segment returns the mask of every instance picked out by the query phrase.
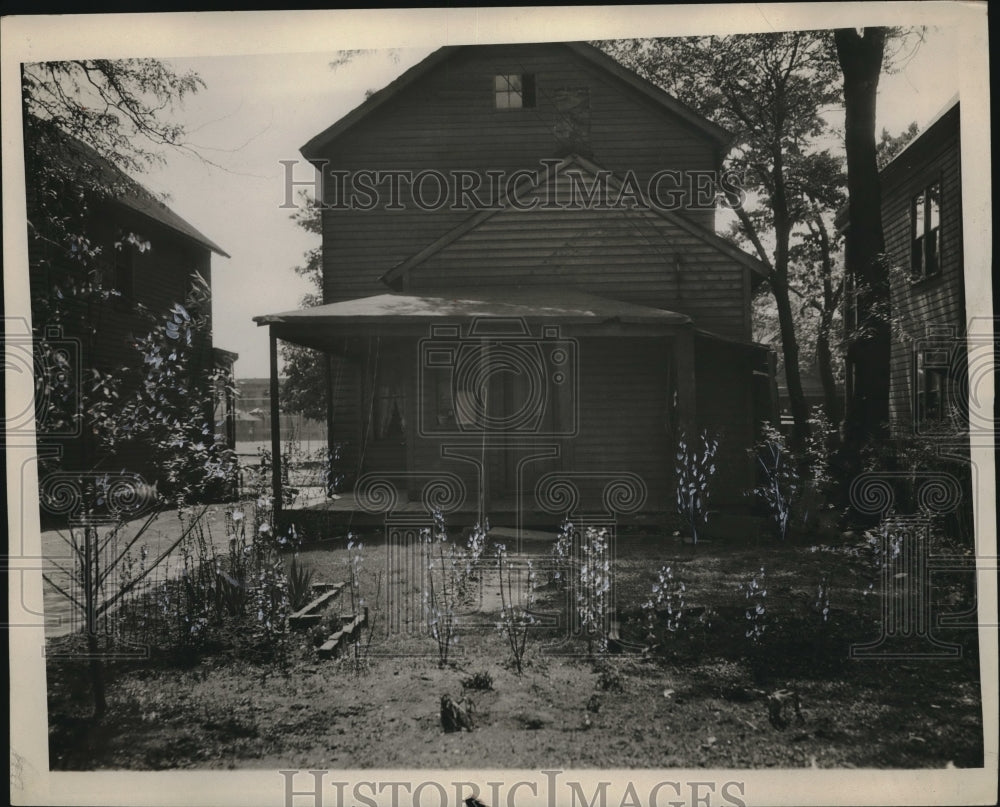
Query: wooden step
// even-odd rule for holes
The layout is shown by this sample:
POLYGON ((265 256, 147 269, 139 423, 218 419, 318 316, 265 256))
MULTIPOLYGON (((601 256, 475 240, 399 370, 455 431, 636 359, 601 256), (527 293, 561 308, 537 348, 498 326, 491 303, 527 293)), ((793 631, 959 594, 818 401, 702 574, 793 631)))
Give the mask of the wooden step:
POLYGON ((317 624, 321 621, 323 608, 340 594, 345 584, 316 584, 313 588, 322 592, 302 609, 289 616, 289 627, 293 629, 306 628, 317 624))
POLYGON ((318 648, 318 658, 325 659, 335 656, 343 643, 355 634, 357 630, 367 623, 368 611, 367 606, 360 615, 344 615, 345 624, 341 629, 330 636, 323 645, 318 648))

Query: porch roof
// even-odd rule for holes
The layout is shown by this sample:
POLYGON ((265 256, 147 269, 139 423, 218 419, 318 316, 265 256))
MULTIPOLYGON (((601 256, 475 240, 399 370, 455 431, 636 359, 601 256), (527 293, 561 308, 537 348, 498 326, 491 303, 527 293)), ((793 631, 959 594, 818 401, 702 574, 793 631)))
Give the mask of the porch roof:
POLYGON ((635 325, 657 330, 688 326, 693 322, 687 315, 648 306, 616 300, 574 289, 560 288, 528 288, 498 289, 453 289, 436 293, 400 293, 392 292, 313 307, 253 317, 258 325, 276 326, 280 337, 314 343, 317 331, 346 326, 356 330, 358 326, 383 327, 432 324, 435 319, 518 318, 530 323, 547 323, 571 326, 635 325))

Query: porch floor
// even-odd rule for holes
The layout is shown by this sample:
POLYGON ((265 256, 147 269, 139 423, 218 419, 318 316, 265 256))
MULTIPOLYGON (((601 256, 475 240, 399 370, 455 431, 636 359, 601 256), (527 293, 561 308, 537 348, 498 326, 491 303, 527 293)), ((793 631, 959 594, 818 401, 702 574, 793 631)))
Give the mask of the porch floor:
MULTIPOLYGON (((334 498, 325 498, 321 492, 313 496, 300 497, 293 505, 282 510, 281 519, 282 524, 295 524, 297 530, 311 538, 320 537, 315 534, 354 528, 380 527, 386 523, 386 513, 368 511, 362 508, 353 492, 340 493, 334 498)), ((493 498, 484 510, 492 527, 532 529, 554 534, 562 520, 561 516, 519 503, 516 495, 493 498)), ((397 490, 396 504, 390 518, 410 519, 426 515, 429 525, 430 519, 421 500, 409 498, 404 490, 397 490)), ((481 520, 483 514, 473 500, 446 514, 446 522, 451 526, 461 528, 470 527, 481 520)), ((641 512, 617 517, 617 523, 623 525, 662 528, 665 513, 641 512)), ((576 518, 592 522, 606 522, 607 518, 596 514, 576 518)))

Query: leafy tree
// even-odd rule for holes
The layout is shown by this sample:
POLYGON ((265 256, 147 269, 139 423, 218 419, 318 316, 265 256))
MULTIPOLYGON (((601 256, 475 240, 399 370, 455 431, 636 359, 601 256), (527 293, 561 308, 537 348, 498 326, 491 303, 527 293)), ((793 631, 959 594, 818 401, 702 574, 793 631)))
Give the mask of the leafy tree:
MULTIPOLYGON (((93 232, 94 224, 117 198, 152 196, 128 176, 164 159, 163 148, 185 148, 183 127, 164 114, 205 85, 195 73, 179 74, 164 63, 153 59, 86 60, 23 65, 22 95, 34 344, 36 354, 39 440, 43 442, 73 424, 82 435, 84 476, 99 482, 80 486, 83 513, 107 511, 108 478, 93 472, 110 467, 121 446, 140 439, 163 470, 165 491, 182 503, 204 493, 208 486, 231 475, 235 458, 215 443, 212 416, 212 377, 208 286, 195 275, 188 299, 164 312, 154 313, 126 300, 109 280, 107 248, 93 232), (92 365, 104 316, 128 317, 135 334, 136 360, 131 366, 102 370, 92 365), (81 340, 81 363, 74 367, 61 350, 63 334, 81 340)), ((107 579, 122 556, 98 562, 99 550, 107 545, 95 526, 85 526, 82 539, 69 542, 77 563, 74 576, 83 592, 82 600, 67 594, 85 613, 95 717, 102 717, 106 707, 100 646, 94 626, 101 578, 107 579)), ((136 248, 141 252, 155 247, 139 232, 121 232, 112 249, 136 248)))
POLYGON ((894 136, 885 128, 883 128, 876 146, 876 158, 879 172, 900 153, 919 133, 919 127, 916 121, 912 121, 905 130, 898 135, 894 136))
MULTIPOLYGON (((56 433, 75 422, 83 436, 85 466, 98 462, 95 429, 80 422, 105 417, 116 398, 115 379, 91 364, 104 317, 112 311, 108 303, 115 301, 114 315, 128 317, 140 329, 151 313, 134 303, 124 312, 125 302, 108 275, 113 257, 92 231, 96 220, 116 198, 152 196, 128 176, 164 160, 163 147, 184 148, 184 127, 165 119, 163 114, 205 85, 195 73, 178 74, 163 62, 150 59, 121 60, 84 60, 22 65, 22 102, 32 284, 31 299, 37 366, 46 369, 36 380, 41 405, 37 420, 40 437, 56 433), (81 367, 67 367, 58 345, 60 332, 81 340, 81 367), (75 388, 91 392, 88 410, 72 393, 75 388)), ((143 233, 120 232, 113 250, 151 248, 143 233)))
MULTIPOLYGON (((839 101, 838 70, 827 37, 821 32, 789 32, 783 33, 621 41, 601 44, 612 56, 735 134, 737 145, 727 159, 727 167, 743 176, 749 203, 735 210, 738 220, 734 235, 751 247, 768 269, 767 285, 774 298, 796 441, 804 440, 809 430, 809 413, 802 390, 799 345, 792 297, 795 284, 793 265, 795 244, 809 238, 822 247, 822 233, 816 218, 829 217, 841 201, 843 181, 837 157, 819 145, 829 130, 825 109, 839 101)), ((837 299, 821 297, 825 319, 830 322, 837 299)), ((824 270, 828 265, 820 261, 816 265, 824 270)))
MULTIPOLYGON (((326 389, 326 357, 322 352, 290 343, 282 343, 281 352, 285 380, 281 389, 281 406, 284 411, 303 414, 307 418, 325 421, 327 414, 326 389)), ((304 253, 302 263, 294 268, 295 273, 309 281, 314 291, 305 295, 300 303, 303 308, 321 305, 323 301, 322 246, 316 245, 304 253)), ((306 192, 300 190, 298 207, 289 217, 305 231, 318 236, 322 234, 321 209, 306 192)))

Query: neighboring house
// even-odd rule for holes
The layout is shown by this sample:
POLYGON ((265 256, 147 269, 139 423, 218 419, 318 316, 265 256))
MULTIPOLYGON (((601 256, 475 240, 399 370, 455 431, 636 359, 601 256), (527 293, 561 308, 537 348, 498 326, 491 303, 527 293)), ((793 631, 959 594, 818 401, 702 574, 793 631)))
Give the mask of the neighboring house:
MULTIPOLYGON (((964 281, 960 147, 960 105, 956 99, 881 171, 882 219, 891 278, 892 338, 890 374, 890 426, 894 438, 917 434, 932 435, 964 427, 951 423, 952 407, 964 376, 966 324, 964 281)), ((857 325, 849 276, 844 321, 849 333, 857 325)), ((851 361, 847 360, 847 392, 850 396, 851 361)))
MULTIPOLYGON (((159 317, 187 297, 195 271, 211 284, 211 254, 229 258, 228 254, 139 184, 112 165, 86 144, 65 135, 59 135, 60 162, 67 166, 67 174, 94 175, 115 191, 114 199, 80 199, 88 208, 84 230, 92 246, 101 248, 92 268, 101 275, 102 285, 117 292, 119 296, 89 305, 85 321, 94 328, 93 336, 75 332, 71 325, 62 336, 78 345, 80 383, 87 383, 87 369, 107 371, 138 366, 142 359, 131 343, 149 331, 149 322, 136 311, 140 305, 159 317)), ((159 471, 150 462, 148 447, 140 440, 124 446, 110 461, 79 430, 53 434, 40 431, 40 450, 58 452, 58 465, 65 470, 86 471, 96 468, 113 472, 127 470, 154 482, 159 471)), ((29 267, 32 297, 53 295, 56 278, 62 277, 70 259, 64 246, 49 243, 29 227, 29 267)), ((198 346, 191 365, 192 377, 203 378, 213 369, 225 370, 230 376, 238 354, 212 346, 211 332, 198 346)), ((216 425, 217 435, 232 447, 235 438, 234 397, 222 387, 214 390, 215 411, 206 413, 216 425)), ((29 221, 33 220, 30 207, 37 202, 29 187, 29 221)))
MULTIPOLYGON (((256 443, 271 440, 270 405, 270 380, 266 378, 238 379, 236 383, 237 393, 236 441, 240 443, 256 443)), ((326 424, 303 416, 297 413, 287 413, 282 410, 280 427, 282 439, 309 442, 326 441, 326 424)))
POLYGON ((525 522, 558 522, 543 500, 561 474, 581 491, 575 511, 629 511, 625 503, 615 507, 608 480, 636 489, 641 515, 674 511, 675 452, 680 433, 721 432, 714 504, 743 504, 754 475, 747 453, 760 420, 774 417, 769 350, 751 341, 750 297, 766 273, 759 262, 714 233, 717 175, 731 135, 589 45, 577 43, 442 47, 305 145, 301 153, 324 174, 323 248, 324 306, 254 318, 271 329, 272 375, 276 374, 277 338, 322 350, 330 356, 329 439, 339 444, 348 487, 367 473, 389 477, 412 502, 433 477, 461 480, 463 518, 486 512, 495 524, 520 513, 525 522), (656 184, 659 205, 629 204, 656 184))
MULTIPOLYGON (((801 371, 800 376, 803 394, 806 404, 811 411, 825 412, 825 393, 819 373, 813 369, 801 371)), ((784 373, 779 371, 777 381, 777 389, 780 424, 783 430, 790 429, 794 422, 791 412, 791 405, 784 373)), ((835 387, 838 400, 842 398, 844 393, 844 385, 839 381, 835 381, 835 387)))

